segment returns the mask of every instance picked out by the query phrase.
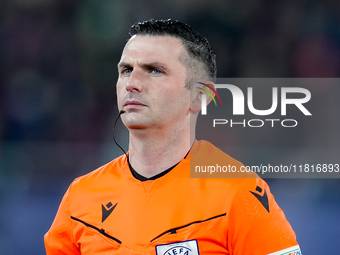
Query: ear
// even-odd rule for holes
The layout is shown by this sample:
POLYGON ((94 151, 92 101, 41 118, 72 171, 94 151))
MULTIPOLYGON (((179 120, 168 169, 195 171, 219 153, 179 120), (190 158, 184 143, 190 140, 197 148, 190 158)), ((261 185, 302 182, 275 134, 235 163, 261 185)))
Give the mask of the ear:
POLYGON ((197 82, 192 85, 191 90, 190 107, 190 111, 193 113, 197 113, 201 110, 202 104, 202 95, 204 94, 206 95, 206 99, 207 105, 212 101, 212 97, 205 91, 207 91, 213 96, 215 96, 214 92, 208 87, 214 87, 214 83, 210 81, 206 81, 204 82, 197 82))

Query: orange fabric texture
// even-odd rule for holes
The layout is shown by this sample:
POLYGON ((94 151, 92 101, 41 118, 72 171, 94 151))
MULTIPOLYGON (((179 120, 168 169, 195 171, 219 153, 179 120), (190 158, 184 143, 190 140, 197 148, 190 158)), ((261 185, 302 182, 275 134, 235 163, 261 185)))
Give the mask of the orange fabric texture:
POLYGON ((125 155, 118 158, 96 170, 75 180, 71 185, 64 196, 55 219, 49 231, 45 236, 45 247, 48 255, 61 254, 174 254, 191 254, 187 248, 175 248, 162 252, 161 247, 165 244, 194 240, 197 245, 198 254, 268 254, 297 245, 295 234, 270 192, 268 185, 261 178, 226 178, 214 179, 190 178, 190 157, 200 151, 208 158, 213 155, 226 158, 231 165, 242 165, 206 141, 196 141, 189 155, 167 174, 155 180, 142 182, 133 177, 129 168, 125 155), (268 201, 269 213, 266 207, 266 201, 268 201))

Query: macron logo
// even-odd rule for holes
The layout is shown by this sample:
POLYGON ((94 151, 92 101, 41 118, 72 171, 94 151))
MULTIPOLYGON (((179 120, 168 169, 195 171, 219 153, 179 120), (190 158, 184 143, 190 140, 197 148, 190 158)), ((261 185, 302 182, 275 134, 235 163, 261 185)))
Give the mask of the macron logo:
MULTIPOLYGON (((267 194, 266 190, 264 190, 264 194, 262 196, 254 192, 250 191, 259 201, 269 213, 269 203, 267 194)), ((262 192, 262 190, 258 185, 256 188, 256 191, 261 192, 262 192)))
POLYGON ((118 203, 116 203, 113 207, 113 205, 110 201, 108 204, 107 203, 105 207, 102 203, 102 224, 112 212, 114 210, 118 203))

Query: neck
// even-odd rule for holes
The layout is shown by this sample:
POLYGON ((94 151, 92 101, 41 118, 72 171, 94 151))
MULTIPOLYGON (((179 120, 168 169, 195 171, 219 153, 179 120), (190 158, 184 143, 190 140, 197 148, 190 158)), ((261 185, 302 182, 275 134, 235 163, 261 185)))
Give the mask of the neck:
POLYGON ((166 130, 162 132, 159 130, 149 130, 145 129, 135 130, 130 130, 129 153, 129 161, 133 168, 141 175, 148 178, 152 177, 162 172, 176 164, 182 160, 190 149, 195 139, 195 130, 190 130, 192 125, 188 121, 187 125, 184 125, 179 128, 172 128, 172 130, 166 130))

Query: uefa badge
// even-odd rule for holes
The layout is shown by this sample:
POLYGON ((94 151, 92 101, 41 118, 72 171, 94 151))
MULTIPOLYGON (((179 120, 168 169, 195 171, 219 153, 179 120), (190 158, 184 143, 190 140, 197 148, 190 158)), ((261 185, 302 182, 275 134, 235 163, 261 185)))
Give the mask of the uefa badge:
POLYGON ((187 241, 158 245, 156 247, 156 254, 159 255, 175 255, 173 254, 180 255, 199 255, 198 245, 196 240, 189 240, 191 241, 187 241))

